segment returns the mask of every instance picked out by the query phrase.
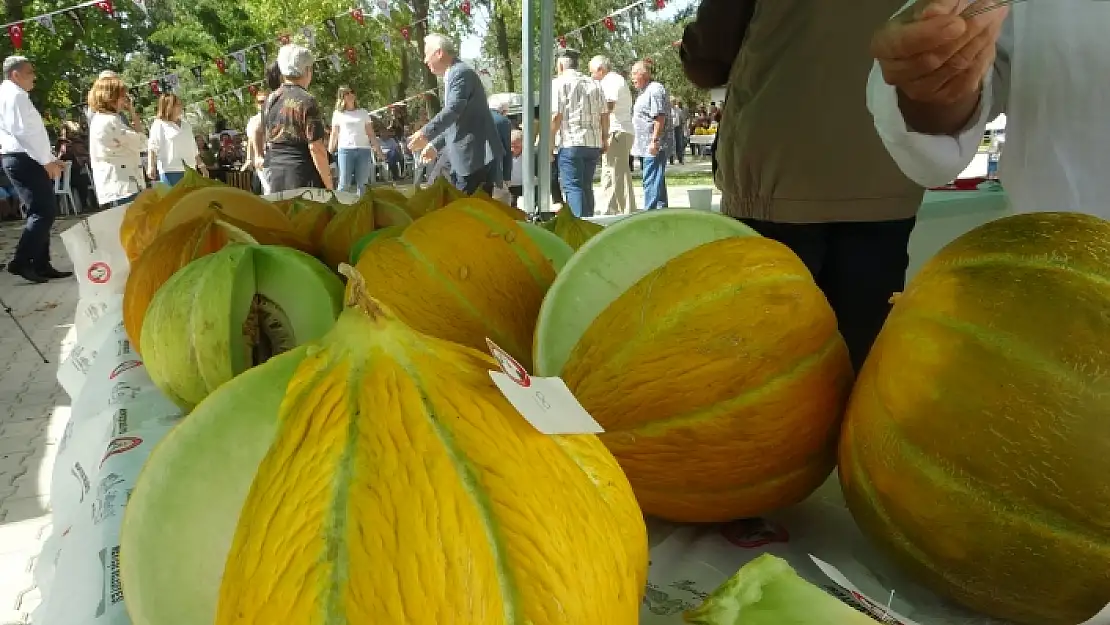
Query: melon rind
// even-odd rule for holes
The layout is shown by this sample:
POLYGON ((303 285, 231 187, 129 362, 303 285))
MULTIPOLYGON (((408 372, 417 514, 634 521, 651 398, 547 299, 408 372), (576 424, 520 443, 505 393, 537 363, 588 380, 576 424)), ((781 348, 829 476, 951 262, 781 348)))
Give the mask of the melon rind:
POLYGON ((597 316, 630 287, 651 272, 683 253, 706 243, 735 236, 760 236, 753 229, 732 218, 714 213, 684 209, 661 209, 641 213, 611 225, 585 243, 559 272, 542 304, 537 323, 534 346, 535 374, 541 376, 558 376, 574 347, 597 316))
POLYGON ((573 248, 558 236, 536 224, 528 222, 521 222, 520 225, 531 240, 539 247, 541 252, 552 264, 557 272, 561 271, 574 254, 573 248))
POLYGON ((300 346, 242 374, 210 395, 157 445, 141 471, 127 505, 121 529, 121 580, 128 590, 124 599, 133 625, 193 625, 214 623, 220 582, 242 508, 258 468, 277 433, 279 409, 288 383, 308 350, 300 346))

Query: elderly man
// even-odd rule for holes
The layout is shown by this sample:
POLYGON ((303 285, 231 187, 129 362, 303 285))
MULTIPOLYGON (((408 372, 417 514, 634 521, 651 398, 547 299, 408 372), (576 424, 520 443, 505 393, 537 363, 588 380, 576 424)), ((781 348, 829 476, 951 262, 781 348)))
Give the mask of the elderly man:
POLYGON ((3 61, 4 80, 0 86, 0 164, 12 185, 27 216, 26 225, 8 266, 8 271, 34 283, 43 283, 50 279, 68 277, 73 273, 56 270, 50 263, 50 238, 57 207, 52 180, 58 178, 63 170, 63 163, 54 156, 42 118, 31 102, 28 94, 34 87, 36 78, 35 69, 29 59, 21 56, 10 56, 3 61))
POLYGON ((640 92, 633 107, 634 142, 631 154, 642 159, 643 167, 643 183, 645 195, 645 210, 667 208, 668 202, 665 175, 668 156, 674 148, 673 143, 674 136, 669 98, 663 85, 653 80, 648 65, 641 61, 632 65, 631 76, 633 84, 640 92))
POLYGON ((494 168, 500 170, 503 148, 494 120, 488 108, 488 98, 477 72, 457 58, 457 50, 453 41, 441 34, 430 34, 425 39, 425 63, 433 73, 445 79, 445 101, 443 109, 421 129, 410 137, 408 145, 414 154, 419 153, 424 162, 433 162, 439 150, 445 150, 452 170, 456 187, 465 193, 472 194, 481 189, 492 196, 494 182, 497 176, 494 168))
POLYGON ((590 217, 594 215, 593 178, 601 156, 608 148, 608 108, 599 82, 577 71, 577 55, 565 54, 557 60, 557 75, 552 84, 552 115, 551 126, 552 136, 557 138, 560 179, 565 198, 572 212, 578 217, 590 217))
POLYGON ((621 75, 611 70, 611 60, 599 54, 590 61, 591 76, 600 83, 607 104, 608 118, 608 148, 602 156, 601 186, 604 209, 606 215, 627 214, 636 209, 636 200, 633 190, 630 163, 630 153, 633 145, 632 122, 632 98, 627 82, 621 75))

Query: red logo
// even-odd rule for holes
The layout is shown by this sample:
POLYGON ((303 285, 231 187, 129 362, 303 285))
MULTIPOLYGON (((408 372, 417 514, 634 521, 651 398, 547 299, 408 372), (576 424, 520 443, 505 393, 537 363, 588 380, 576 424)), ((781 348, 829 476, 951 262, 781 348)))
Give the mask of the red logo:
POLYGON ((87 272, 87 276, 90 282, 97 284, 102 284, 106 283, 110 280, 112 273, 110 266, 106 263, 101 261, 97 261, 90 265, 87 272))
POLYGON ((102 466, 105 461, 111 456, 124 453, 136 448, 142 444, 143 438, 129 436, 115 438, 109 444, 106 453, 102 459, 100 465, 102 466))
POLYGON ((504 373, 518 385, 523 388, 527 388, 531 386, 531 378, 527 372, 513 357, 487 338, 487 344, 491 353, 498 362, 503 373, 504 373))
POLYGON ((142 362, 137 360, 129 360, 131 361, 126 361, 118 365, 111 373, 108 380, 112 380, 125 372, 140 366, 142 366, 142 362))
POLYGON ((742 549, 753 549, 775 543, 785 543, 789 541, 789 533, 785 528, 775 523, 759 518, 742 519, 723 526, 720 531, 722 536, 730 543, 742 549))

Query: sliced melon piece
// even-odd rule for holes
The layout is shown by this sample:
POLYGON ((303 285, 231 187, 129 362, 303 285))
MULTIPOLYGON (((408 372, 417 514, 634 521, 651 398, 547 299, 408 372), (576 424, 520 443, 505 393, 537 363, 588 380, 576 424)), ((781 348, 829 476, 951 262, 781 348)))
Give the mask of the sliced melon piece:
POLYGON ((379 240, 384 240, 400 236, 406 228, 405 224, 378 229, 364 236, 356 242, 352 249, 351 256, 351 264, 356 265, 364 250, 373 242, 379 240))
POLYGON ((279 408, 289 382, 308 350, 302 347, 273 358, 264 366, 250 370, 215 391, 159 443, 139 474, 126 509, 121 530, 121 580, 128 590, 124 599, 133 625, 194 625, 214 623, 221 577, 242 509, 254 477, 277 432, 279 408))
POLYGON ((145 365, 153 381, 170 399, 188 411, 218 387, 249 368, 305 342, 319 338, 330 329, 342 308, 343 286, 341 280, 317 260, 295 249, 273 246, 235 244, 197 260, 177 272, 158 290, 147 311, 142 328, 145 365))
POLYGON ((557 235, 539 225, 529 222, 521 222, 521 226, 530 239, 538 246, 543 254, 552 264, 557 272, 561 271, 574 253, 570 245, 557 235))
POLYGON ((598 315, 635 283, 676 256, 706 243, 733 236, 759 236, 755 231, 737 220, 719 214, 685 209, 660 209, 638 214, 613 224, 594 236, 581 247, 559 273, 544 299, 537 323, 534 348, 535 375, 558 376, 574 347, 598 315))

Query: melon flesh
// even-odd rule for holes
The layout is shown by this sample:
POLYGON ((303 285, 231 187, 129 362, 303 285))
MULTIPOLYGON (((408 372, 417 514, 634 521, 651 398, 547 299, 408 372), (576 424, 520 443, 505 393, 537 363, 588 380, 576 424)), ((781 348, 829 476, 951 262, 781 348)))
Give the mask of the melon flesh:
POLYGON ((559 236, 536 224, 529 222, 521 222, 521 227, 532 241, 538 246, 543 254, 552 264, 557 272, 561 271, 574 253, 574 249, 559 236))
POLYGON ((755 231, 735 219, 712 213, 682 209, 666 209, 645 212, 613 224, 584 244, 563 268, 547 293, 540 311, 535 334, 535 375, 558 376, 574 347, 596 317, 632 285, 673 258, 700 245, 728 237, 758 235, 755 231))
POLYGON ((139 475, 126 510, 121 530, 121 577, 132 625, 210 625, 215 621, 220 577, 251 482, 276 433, 280 406, 287 384, 307 353, 303 346, 269 360, 265 366, 249 370, 215 392, 161 441, 139 475))

